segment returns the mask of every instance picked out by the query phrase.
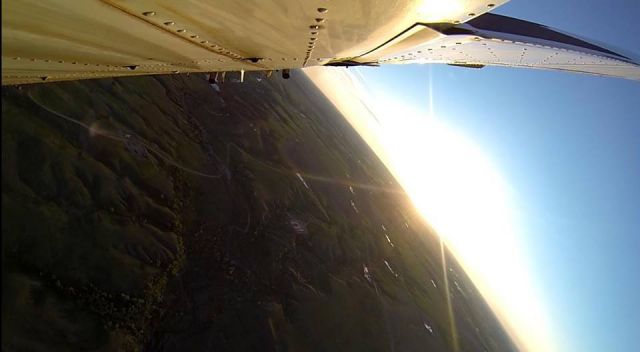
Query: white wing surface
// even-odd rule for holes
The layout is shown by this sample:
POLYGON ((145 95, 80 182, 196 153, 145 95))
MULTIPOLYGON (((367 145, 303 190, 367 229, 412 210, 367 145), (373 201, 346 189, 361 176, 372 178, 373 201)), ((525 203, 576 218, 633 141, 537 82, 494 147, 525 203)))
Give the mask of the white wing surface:
MULTIPOLYGON (((488 13, 462 24, 454 25, 444 23, 440 24, 422 24, 418 26, 418 32, 429 33, 432 39, 401 50, 387 49, 394 52, 384 53, 374 59, 381 63, 442 63, 477 68, 489 65, 560 70, 640 80, 640 65, 631 55, 605 48, 599 44, 534 23, 499 15, 488 13)), ((377 53, 375 51, 369 54, 370 58, 377 53)))

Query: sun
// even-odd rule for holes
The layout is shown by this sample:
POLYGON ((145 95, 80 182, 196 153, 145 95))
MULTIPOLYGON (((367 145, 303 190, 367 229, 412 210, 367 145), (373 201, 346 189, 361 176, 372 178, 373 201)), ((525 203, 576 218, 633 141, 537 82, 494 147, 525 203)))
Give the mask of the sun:
POLYGON ((526 248, 520 241, 516 208, 513 192, 495 164, 477 144, 454 129, 432 112, 428 114, 412 109, 406 103, 389 98, 389 94, 378 94, 373 97, 361 78, 345 71, 307 70, 308 75, 368 143, 398 180, 417 208, 462 265, 469 276, 512 336, 523 350, 548 351, 555 350, 550 327, 544 304, 529 269, 526 248))
MULTIPOLYGON (((546 340, 547 319, 544 315, 540 298, 535 290, 527 264, 524 248, 518 237, 517 218, 511 189, 494 164, 476 144, 447 125, 443 120, 409 109, 405 105, 385 99, 384 104, 378 104, 377 116, 380 126, 376 133, 387 155, 387 162, 417 208, 461 263, 480 291, 490 303, 502 321, 508 324, 512 334, 521 335, 525 330, 527 337, 519 336, 519 340, 535 340, 537 344, 546 340)), ((544 350, 549 351, 552 347, 546 346, 544 350)))

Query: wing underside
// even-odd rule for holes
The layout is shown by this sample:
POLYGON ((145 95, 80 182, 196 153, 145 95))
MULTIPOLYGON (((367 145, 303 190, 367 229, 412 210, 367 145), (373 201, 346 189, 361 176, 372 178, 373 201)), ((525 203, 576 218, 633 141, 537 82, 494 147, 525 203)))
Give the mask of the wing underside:
MULTIPOLYGON (((487 3, 493 0, 464 0, 465 6, 454 10, 443 8, 441 16, 422 16, 423 0, 389 0, 311 1, 289 0, 268 1, 258 0, 179 0, 78 0, 11 0, 2 2, 2 85, 133 75, 170 73, 253 70, 274 70, 319 65, 358 56, 420 20, 462 22, 471 18, 469 11, 480 14, 490 9, 487 3)), ((507 0, 496 0, 492 4, 500 4, 507 0)))
POLYGON ((640 79, 640 66, 631 58, 588 42, 533 23, 487 13, 508 0, 357 0, 317 3, 294 0, 267 1, 139 0, 135 1, 115 0, 13 0, 2 2, 2 85, 121 76, 191 72, 274 70, 322 65, 365 65, 419 63, 444 63, 469 67, 495 65, 565 70, 636 79, 640 79))

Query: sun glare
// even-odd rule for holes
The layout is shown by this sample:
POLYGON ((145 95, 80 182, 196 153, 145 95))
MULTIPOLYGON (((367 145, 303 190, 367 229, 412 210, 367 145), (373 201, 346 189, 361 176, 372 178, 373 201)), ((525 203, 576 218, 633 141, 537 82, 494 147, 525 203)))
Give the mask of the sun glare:
POLYGON ((334 71, 330 74, 312 70, 308 75, 338 108, 379 155, 403 186, 418 209, 454 254, 521 348, 526 350, 547 351, 554 350, 549 333, 548 319, 527 266, 527 261, 517 235, 517 221, 510 188, 492 162, 477 145, 448 126, 432 112, 431 116, 408 108, 405 102, 396 102, 386 96, 371 97, 361 79, 345 72, 334 71), (376 116, 370 116, 373 110, 376 116))
MULTIPOLYGON (((418 209, 463 265, 466 271, 502 320, 517 328, 515 334, 526 331, 529 338, 537 341, 535 349, 539 350, 546 334, 546 318, 535 289, 532 285, 522 246, 518 241, 515 215, 510 188, 491 161, 477 145, 445 124, 442 120, 410 109, 404 104, 377 97, 377 119, 381 122, 378 137, 387 151, 388 163, 418 209)), ((545 351, 551 350, 551 346, 544 346, 545 351)))
POLYGON ((420 6, 418 10, 420 17, 420 19, 426 22, 444 22, 452 20, 454 17, 459 16, 464 12, 464 6, 460 0, 425 0, 420 6))

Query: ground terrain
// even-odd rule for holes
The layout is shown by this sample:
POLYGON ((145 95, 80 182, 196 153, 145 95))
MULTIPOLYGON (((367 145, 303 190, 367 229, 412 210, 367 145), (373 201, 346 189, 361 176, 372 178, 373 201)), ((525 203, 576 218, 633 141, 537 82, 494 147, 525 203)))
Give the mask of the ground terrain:
POLYGON ((161 351, 451 351, 509 351, 515 348, 487 305, 456 262, 447 254, 448 268, 443 271, 439 239, 420 217, 396 181, 358 135, 300 71, 289 80, 248 74, 243 84, 230 79, 217 91, 199 74, 138 77, 2 87, 2 351, 94 351, 98 350, 161 351), (446 294, 452 301, 456 334, 452 334, 446 294), (445 291, 444 272, 450 283, 449 293, 445 291))

